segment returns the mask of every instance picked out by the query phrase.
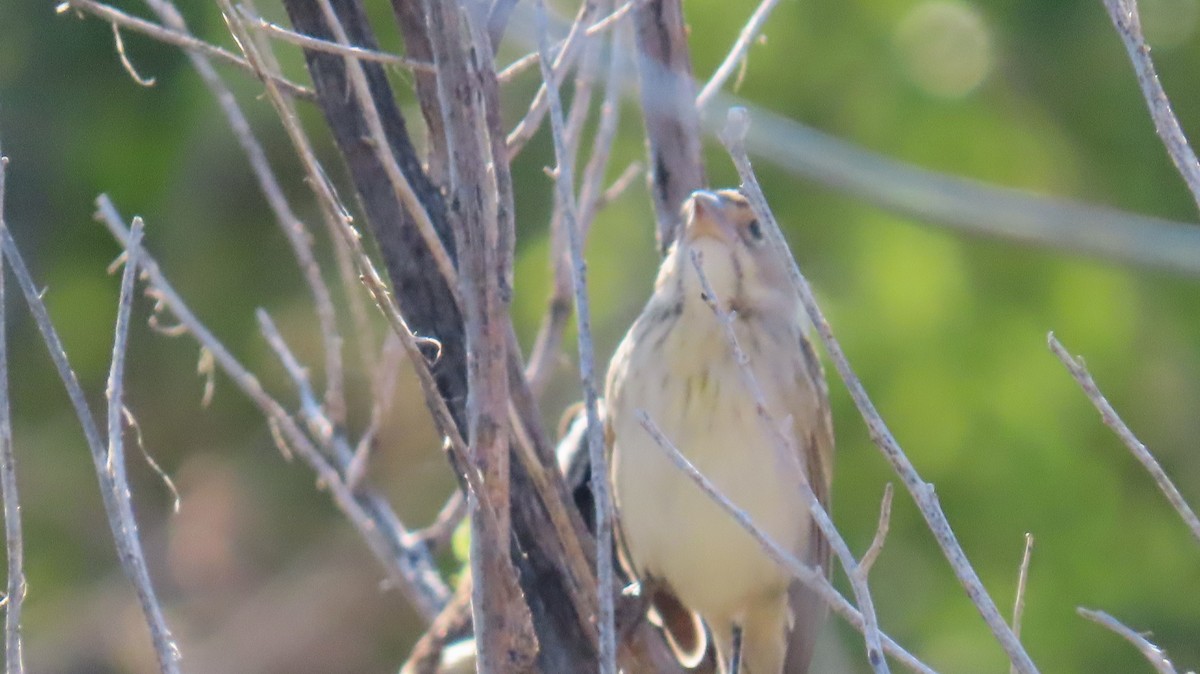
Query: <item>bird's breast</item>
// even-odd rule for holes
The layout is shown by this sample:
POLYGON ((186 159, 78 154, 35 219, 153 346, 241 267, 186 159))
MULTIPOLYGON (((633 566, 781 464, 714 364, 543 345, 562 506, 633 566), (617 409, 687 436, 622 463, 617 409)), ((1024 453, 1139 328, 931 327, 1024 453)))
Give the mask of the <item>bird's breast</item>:
MULTIPOLYGON (((736 614, 751 598, 783 591, 790 578, 735 521, 675 467, 635 419, 635 410, 644 410, 691 462, 780 546, 799 555, 808 539, 809 516, 799 483, 801 467, 794 453, 782 450, 761 418, 722 330, 712 316, 689 317, 685 309, 673 324, 656 332, 650 328, 626 346, 619 392, 609 403, 613 426, 613 487, 626 549, 637 571, 666 580, 684 603, 707 617, 736 614)), ((739 337, 776 423, 788 424, 809 405, 798 404, 805 392, 795 368, 795 346, 786 346, 792 330, 738 322, 739 337), (786 355, 774 363, 769 355, 776 352, 786 355)))

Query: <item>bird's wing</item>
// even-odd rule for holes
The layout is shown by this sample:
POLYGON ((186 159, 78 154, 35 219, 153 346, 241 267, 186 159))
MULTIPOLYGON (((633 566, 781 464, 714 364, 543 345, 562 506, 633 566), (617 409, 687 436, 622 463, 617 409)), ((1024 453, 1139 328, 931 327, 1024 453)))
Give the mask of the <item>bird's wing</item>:
MULTIPOLYGON (((827 385, 821 365, 811 342, 802 336, 800 345, 803 358, 803 376, 807 376, 814 394, 811 408, 796 411, 793 428, 801 460, 816 498, 828 513, 830 506, 834 441, 827 385)), ((788 649, 783 674, 807 674, 817 638, 829 609, 820 597, 797 581, 793 581, 789 591, 789 601, 793 616, 792 630, 788 637, 788 649)), ((814 521, 809 521, 809 542, 801 552, 801 560, 811 567, 819 567, 828 578, 831 573, 831 551, 829 543, 814 521)))

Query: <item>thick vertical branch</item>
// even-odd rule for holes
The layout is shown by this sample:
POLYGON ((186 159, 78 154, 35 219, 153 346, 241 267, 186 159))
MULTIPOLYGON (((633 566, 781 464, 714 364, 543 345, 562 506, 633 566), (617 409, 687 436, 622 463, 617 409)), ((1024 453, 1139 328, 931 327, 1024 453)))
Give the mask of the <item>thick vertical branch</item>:
POLYGON ((499 197, 496 172, 487 170, 492 161, 487 119, 485 86, 480 77, 479 58, 491 58, 490 45, 474 42, 470 14, 456 3, 434 1, 427 4, 427 19, 438 77, 438 95, 441 103, 449 158, 450 214, 460 253, 459 294, 462 299, 467 349, 467 418, 472 467, 482 475, 484 491, 470 493, 472 602, 479 673, 516 671, 533 664, 536 641, 528 608, 519 592, 514 597, 507 589, 515 586, 516 573, 508 553, 511 530, 509 488, 508 302, 500 288, 511 272, 505 267, 510 260, 511 242, 502 233, 498 217, 499 197), (495 514, 494 528, 479 514, 486 509, 495 514))
POLYGON ((690 193, 707 185, 701 157, 701 133, 681 0, 646 0, 634 8, 636 32, 637 58, 649 157, 649 177, 658 225, 657 236, 661 251, 665 251, 674 240, 680 221, 680 208, 690 193))
MULTIPOLYGON (((432 254, 418 231, 415 220, 397 197, 380 158, 370 142, 366 113, 360 100, 352 94, 344 57, 312 50, 305 50, 305 58, 322 108, 337 145, 347 165, 372 232, 379 245, 401 310, 417 334, 435 337, 442 346, 441 357, 433 368, 439 387, 461 427, 466 396, 466 356, 462 322, 452 288, 438 273, 432 254)), ((392 154, 424 207, 451 259, 455 257, 454 241, 446 221, 444 201, 437 187, 423 171, 381 64, 361 63, 392 154)), ((307 0, 285 0, 284 4, 295 29, 308 35, 333 41, 333 31, 315 2, 307 0)), ((333 5, 351 42, 374 49, 377 45, 360 4, 352 0, 339 0, 333 5)))

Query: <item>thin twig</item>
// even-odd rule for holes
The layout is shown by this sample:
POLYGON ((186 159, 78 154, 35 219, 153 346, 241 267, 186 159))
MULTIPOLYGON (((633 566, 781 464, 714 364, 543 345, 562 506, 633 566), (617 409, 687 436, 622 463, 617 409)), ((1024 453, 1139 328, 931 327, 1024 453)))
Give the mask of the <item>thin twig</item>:
POLYGON ((604 442, 598 411, 594 350, 592 342, 586 268, 583 252, 583 238, 576 210, 573 169, 566 145, 563 114, 555 73, 551 70, 546 12, 544 0, 537 0, 536 7, 540 63, 548 99, 552 133, 557 163, 555 183, 559 200, 563 207, 564 223, 568 236, 575 298, 580 368, 587 422, 587 441, 592 472, 591 486, 595 503, 596 562, 598 586, 599 673, 604 674, 617 674, 614 611, 614 590, 612 507, 604 442))
POLYGON ((867 426, 872 438, 911 494, 960 583, 1017 669, 1024 674, 1032 674, 1038 670, 990 597, 959 543, 939 503, 933 485, 924 481, 896 441, 854 372, 815 299, 811 288, 801 272, 768 205, 751 167, 744 145, 750 117, 744 108, 734 108, 729 111, 728 120, 722 139, 742 180, 745 193, 760 221, 764 224, 768 239, 778 255, 787 263, 791 280, 809 316, 867 426))
POLYGON ((109 454, 76 375, 69 363, 61 341, 52 323, 45 305, 8 229, 0 229, 4 254, 7 258, 70 399, 88 444, 100 485, 101 495, 122 568, 134 584, 148 622, 161 670, 171 674, 178 672, 178 653, 161 618, 149 579, 129 500, 128 488, 123 484, 118 488, 116 475, 109 470, 109 454))
POLYGON ((1136 0, 1104 0, 1104 5, 1115 28, 1122 40, 1136 73, 1139 85, 1158 134, 1164 144, 1171 159, 1192 195, 1198 208, 1200 208, 1200 163, 1185 136, 1157 74, 1143 33, 1136 0))
POLYGON ((415 60, 398 55, 329 41, 302 34, 273 23, 242 8, 237 8, 250 23, 250 25, 272 37, 304 48, 367 61, 372 61, 422 72, 435 72, 432 64, 415 60))
MULTIPOLYGON (((635 413, 641 425, 672 462, 758 542, 769 557, 819 596, 840 616, 861 633, 866 633, 862 614, 835 589, 821 570, 812 568, 801 562, 776 543, 753 522, 749 515, 735 505, 705 476, 689 461, 644 411, 639 409, 635 413)), ((879 633, 884 651, 913 671, 931 674, 935 671, 909 653, 884 633, 879 633)))
POLYGON ((1101 416, 1103 423, 1111 429, 1150 475, 1197 540, 1200 541, 1200 520, 1153 455, 1133 433, 1120 417, 1102 393, 1082 361, 1071 356, 1051 331, 1048 335, 1048 346, 1055 355, 1066 367, 1101 416))
POLYGON ((1177 674, 1177 671, 1162 649, 1150 641, 1144 636, 1125 625, 1106 612, 1088 609, 1083 607, 1077 607, 1077 613, 1084 618, 1104 627, 1120 636, 1136 647, 1159 674, 1177 674))
MULTIPOLYGON (((92 0, 64 0, 57 8, 59 14, 71 9, 94 15, 110 23, 148 36, 163 43, 175 45, 191 53, 201 53, 236 66, 256 76, 261 76, 259 72, 244 59, 229 51, 218 46, 207 43, 184 32, 170 29, 123 12, 108 5, 92 0)), ((315 94, 312 90, 296 84, 276 75, 268 75, 287 95, 294 98, 311 101, 315 100, 315 94)))
POLYGON ((747 57, 747 53, 754 40, 758 37, 771 13, 780 0, 763 0, 756 9, 742 29, 729 52, 696 97, 696 107, 702 111, 710 103, 714 95, 747 57))
POLYGON ((115 47, 121 64, 134 82, 143 87, 151 87, 155 85, 156 81, 154 77, 145 78, 140 75, 128 57, 120 31, 118 24, 114 21, 111 25, 115 47))
MULTIPOLYGON (((1028 580, 1028 576, 1034 540, 1032 533, 1026 533, 1024 538, 1025 542, 1022 558, 1019 568, 1018 582, 1015 596, 1012 623, 1013 633, 1020 639, 1028 580)), ((1010 672, 1014 670, 1010 667, 1010 672)))
POLYGON ((859 562, 859 570, 865 577, 873 566, 883 548, 889 529, 891 512, 894 490, 891 482, 885 485, 884 494, 881 501, 880 514, 876 532, 871 543, 859 562))
MULTIPOLYGON (((344 423, 346 411, 342 349, 343 342, 331 293, 323 278, 313 250, 311 237, 306 226, 294 213, 266 155, 265 150, 254 134, 249 122, 233 94, 204 54, 188 53, 191 63, 218 103, 255 176, 257 183, 291 248, 314 303, 322 340, 326 382, 325 403, 335 424, 344 423)), ((170 0, 146 0, 148 4, 164 23, 180 33, 188 34, 189 30, 182 16, 170 0)))
POLYGON ((432 552, 437 553, 448 547, 454 534, 468 513, 466 498, 462 490, 456 489, 448 498, 431 524, 417 533, 427 544, 432 552))
MULTIPOLYGON (((560 87, 566 75, 579 55, 579 50, 584 40, 585 29, 595 12, 597 4, 596 0, 586 0, 582 4, 575 20, 572 24, 562 47, 552 61, 552 76, 548 81, 560 87)), ((511 131, 506 139, 510 161, 520 152, 537 131, 548 109, 547 89, 546 82, 542 83, 534 97, 526 114, 511 131)), ((549 58, 549 49, 544 50, 538 49, 543 58, 549 58)))
POLYGON ((178 672, 180 656, 157 600, 140 545, 136 520, 132 508, 125 464, 123 414, 124 372, 135 280, 138 273, 143 227, 142 219, 135 217, 126 246, 125 268, 122 276, 112 358, 106 391, 108 443, 107 470, 114 499, 119 504, 121 537, 125 540, 117 546, 124 547, 122 558, 128 557, 128 564, 123 566, 135 585, 144 616, 149 626, 160 667, 164 672, 178 672))
MULTIPOLYGON (((5 674, 24 674, 20 621, 26 586, 23 563, 24 554, 20 507, 12 433, 12 421, 8 382, 7 323, 3 255, 0 255, 0 485, 2 489, 7 559, 7 576, 5 602, 5 674)), ((8 158, 0 152, 0 230, 7 231, 7 224, 4 213, 5 191, 8 158)))
MULTIPOLYGON (((889 668, 883 657, 879 626, 866 578, 825 508, 811 486, 810 479, 821 479, 821 476, 807 476, 796 450, 796 439, 784 431, 780 422, 772 417, 767 405, 765 395, 754 373, 749 357, 742 348, 734 326, 735 315, 723 307, 704 271, 699 252, 692 250, 691 262, 701 284, 702 298, 713 312, 731 349, 745 387, 755 404, 756 415, 762 424, 762 428, 774 442, 777 455, 793 462, 799 477, 798 486, 807 504, 810 516, 830 544, 847 575, 858 607, 864 618, 864 633, 868 661, 877 674, 886 674, 889 668)), ((817 451, 814 447, 804 451, 817 451)))
MULTIPOLYGON (((346 485, 340 472, 317 447, 280 403, 266 392, 257 378, 239 362, 193 313, 174 289, 149 255, 144 255, 140 266, 156 298, 168 308, 188 331, 212 356, 220 367, 242 392, 257 406, 272 428, 286 442, 291 454, 300 457, 316 474, 321 485, 328 489, 334 503, 358 531, 387 572, 390 580, 403 590, 418 612, 427 619, 432 619, 448 599, 450 592, 441 579, 426 548, 406 529, 383 499, 369 492, 356 493, 346 485)), ((98 218, 123 246, 129 235, 123 220, 106 195, 97 198, 98 218)))

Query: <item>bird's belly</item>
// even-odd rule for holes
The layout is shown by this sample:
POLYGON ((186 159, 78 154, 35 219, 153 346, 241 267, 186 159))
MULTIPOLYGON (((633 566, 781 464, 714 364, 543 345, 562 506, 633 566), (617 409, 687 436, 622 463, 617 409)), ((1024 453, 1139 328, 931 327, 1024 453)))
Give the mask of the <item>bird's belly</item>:
POLYGON ((638 572, 665 580, 684 603, 710 620, 719 617, 734 618, 750 604, 785 590, 791 576, 770 559, 759 543, 669 460, 630 412, 643 408, 688 459, 782 549, 798 554, 808 537, 809 515, 799 484, 799 462, 778 449, 758 416, 733 363, 706 370, 703 383, 686 377, 667 382, 656 390, 626 390, 621 407, 628 412, 618 417, 613 459, 614 492, 627 551, 638 572))

